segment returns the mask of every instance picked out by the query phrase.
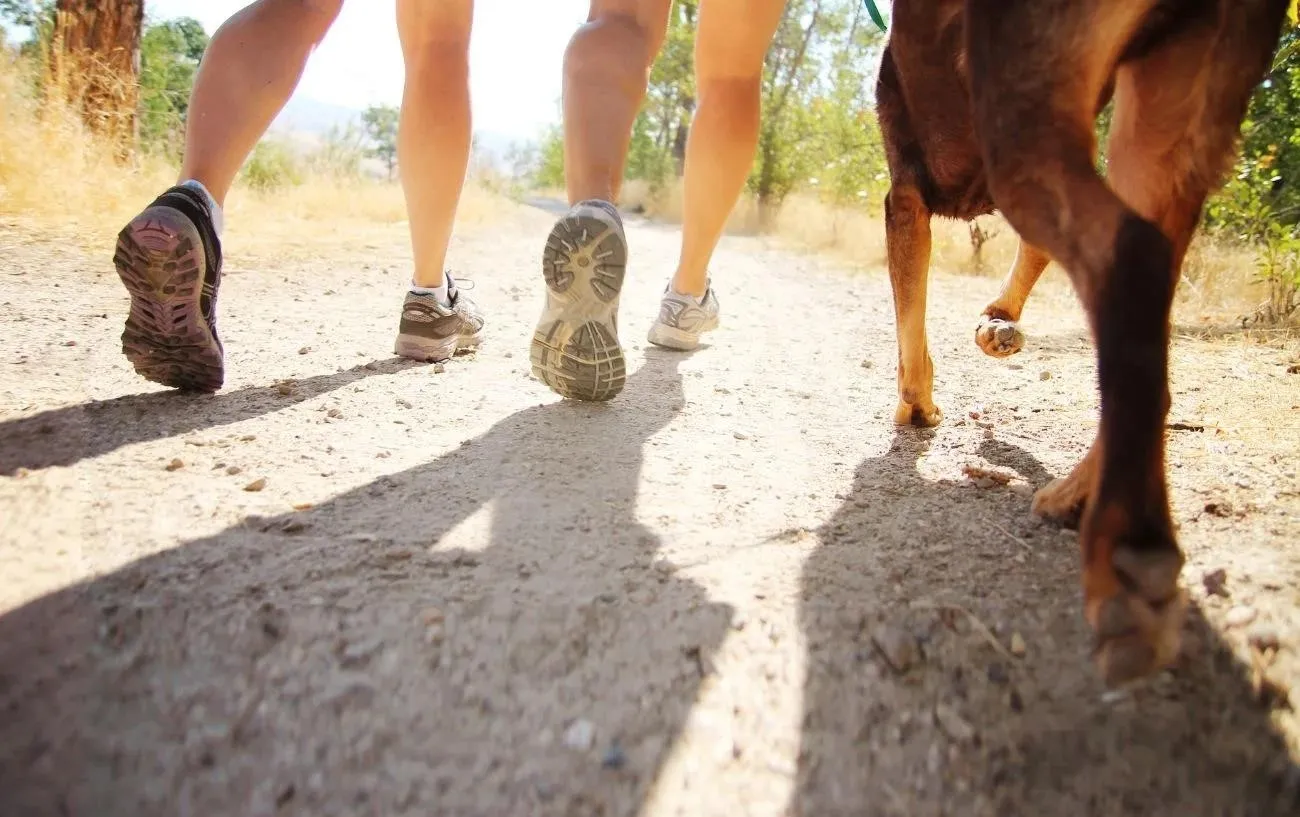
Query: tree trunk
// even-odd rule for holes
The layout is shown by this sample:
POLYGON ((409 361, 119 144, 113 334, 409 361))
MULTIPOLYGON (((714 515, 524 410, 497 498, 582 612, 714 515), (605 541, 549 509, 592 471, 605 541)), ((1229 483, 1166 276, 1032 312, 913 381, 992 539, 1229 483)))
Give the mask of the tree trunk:
POLYGON ((144 15, 144 0, 56 0, 56 15, 50 58, 52 86, 78 112, 87 128, 114 145, 120 159, 126 159, 135 147, 138 124, 140 45, 144 15))

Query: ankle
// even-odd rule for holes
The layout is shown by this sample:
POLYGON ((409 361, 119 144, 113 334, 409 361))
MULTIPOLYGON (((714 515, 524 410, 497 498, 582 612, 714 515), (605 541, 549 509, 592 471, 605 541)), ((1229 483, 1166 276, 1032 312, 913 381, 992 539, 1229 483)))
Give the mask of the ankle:
POLYGON ((212 226, 219 239, 222 233, 224 220, 223 207, 204 184, 195 178, 189 178, 181 181, 178 186, 195 191, 203 197, 208 205, 211 216, 212 226))
POLYGON ((413 278, 409 288, 410 292, 419 295, 426 295, 435 297, 443 306, 451 306, 452 290, 449 279, 444 275, 441 284, 434 286, 427 286, 418 284, 413 278))
POLYGON ((671 290, 676 294, 690 297, 698 301, 702 300, 706 295, 710 285, 707 279, 701 282, 693 280, 683 281, 676 277, 674 277, 670 284, 671 290))

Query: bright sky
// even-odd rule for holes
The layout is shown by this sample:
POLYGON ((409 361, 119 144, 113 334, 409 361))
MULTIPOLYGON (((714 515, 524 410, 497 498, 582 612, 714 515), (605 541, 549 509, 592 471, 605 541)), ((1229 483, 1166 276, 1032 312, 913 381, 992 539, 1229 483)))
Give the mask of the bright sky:
MULTIPOLYGON (((471 87, 475 130, 500 132, 517 138, 533 138, 544 124, 559 121, 557 102, 560 96, 562 55, 572 34, 587 14, 588 0, 477 0, 471 52, 471 87)), ((356 108, 378 103, 397 104, 403 88, 403 68, 396 30, 394 0, 349 0, 328 36, 312 57, 296 96, 356 108)), ((188 15, 200 21, 209 34, 247 2, 243 0, 146 0, 146 13, 156 20, 188 15)))

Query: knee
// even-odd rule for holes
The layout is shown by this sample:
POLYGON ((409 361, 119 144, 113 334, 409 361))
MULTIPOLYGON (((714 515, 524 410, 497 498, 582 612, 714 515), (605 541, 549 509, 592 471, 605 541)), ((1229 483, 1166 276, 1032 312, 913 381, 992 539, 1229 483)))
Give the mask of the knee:
POLYGON ((276 0, 275 5, 278 12, 299 35, 305 35, 315 44, 319 44, 342 10, 344 0, 276 0))
POLYGON ((699 101, 701 105, 717 106, 740 116, 748 114, 756 118, 761 101, 761 76, 707 76, 701 75, 697 79, 699 101))
POLYGON ((429 32, 428 36, 418 39, 407 50, 406 58, 408 79, 424 80, 426 84, 429 80, 442 78, 467 76, 469 69, 469 37, 451 33, 429 32))
POLYGON ((610 12, 597 15, 577 30, 565 51, 564 66, 566 75, 598 75, 622 77, 639 76, 644 81, 653 61, 652 40, 649 31, 633 14, 610 12))
POLYGON ((292 7, 294 12, 313 20, 323 21, 327 27, 337 18, 343 8, 343 0, 281 0, 286 5, 292 7))
POLYGON ((918 189, 910 185, 900 185, 896 184, 891 186, 885 197, 884 205, 886 221, 888 226, 903 227, 911 225, 929 218, 929 212, 918 189))

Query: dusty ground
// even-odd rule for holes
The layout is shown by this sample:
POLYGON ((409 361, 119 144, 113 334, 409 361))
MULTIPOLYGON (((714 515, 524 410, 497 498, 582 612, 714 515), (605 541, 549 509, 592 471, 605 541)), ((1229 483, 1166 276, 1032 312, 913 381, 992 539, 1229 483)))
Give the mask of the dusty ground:
POLYGON ((231 235, 221 323, 229 355, 228 388, 213 397, 167 394, 136 378, 117 351, 126 300, 104 250, 89 256, 25 225, 0 226, 0 815, 219 815, 1283 815, 1300 807, 1300 489, 1296 480, 1300 395, 1294 352, 1229 339, 1177 341, 1170 453, 1173 494, 1195 607, 1182 666, 1132 691, 1106 695, 1091 670, 1079 603, 1076 537, 1030 518, 1029 492, 1080 458, 1095 431, 1094 367, 1077 308, 1053 271, 1029 305, 1030 348, 1009 363, 985 359, 972 343, 975 318, 996 282, 940 276, 932 284, 931 334, 947 421, 933 434, 893 428, 893 324, 885 275, 855 275, 745 239, 727 239, 714 264, 726 326, 696 355, 655 352, 641 342, 676 254, 676 231, 636 223, 622 318, 631 374, 625 394, 607 406, 563 404, 528 376, 527 342, 542 297, 537 262, 549 214, 518 208, 494 228, 462 234, 453 252, 490 317, 490 344, 439 369, 390 359, 407 252, 401 225, 314 248, 310 237, 275 249, 231 235), (1007 486, 969 478, 970 463, 1015 477, 1007 486))

